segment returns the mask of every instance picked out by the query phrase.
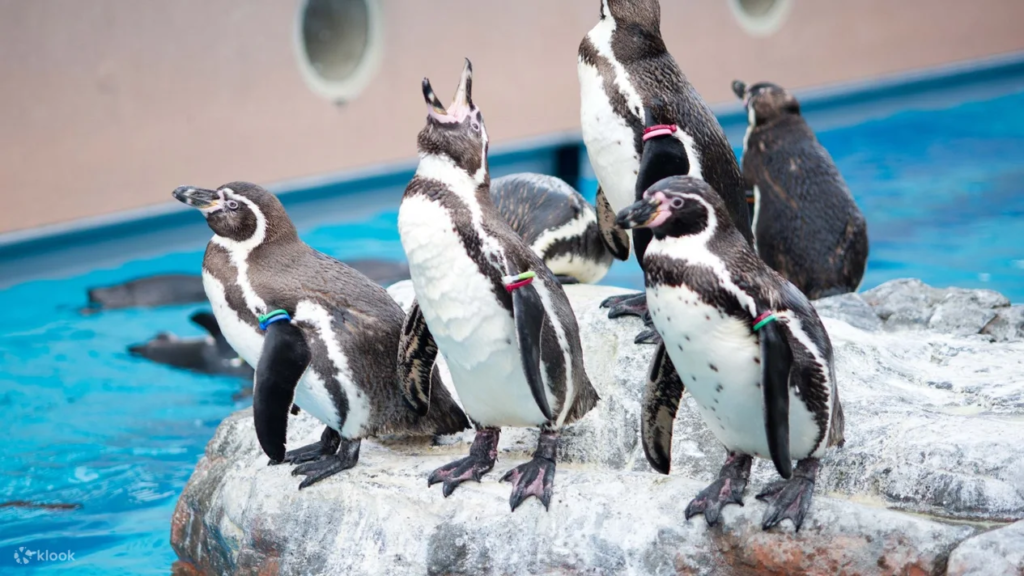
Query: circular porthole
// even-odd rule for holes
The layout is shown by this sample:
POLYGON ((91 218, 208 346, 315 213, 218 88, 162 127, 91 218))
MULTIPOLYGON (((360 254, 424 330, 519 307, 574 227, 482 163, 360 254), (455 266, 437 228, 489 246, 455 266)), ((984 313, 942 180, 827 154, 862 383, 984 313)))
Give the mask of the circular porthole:
POLYGON ((729 4, 735 17, 739 22, 742 28, 752 35, 757 36, 767 36, 776 32, 783 24, 792 6, 792 0, 729 0, 729 4))
POLYGON ((296 50, 302 75, 312 90, 319 95, 338 103, 343 103, 352 100, 366 87, 379 65, 382 48, 382 24, 378 0, 301 0, 298 12, 296 36, 296 50))

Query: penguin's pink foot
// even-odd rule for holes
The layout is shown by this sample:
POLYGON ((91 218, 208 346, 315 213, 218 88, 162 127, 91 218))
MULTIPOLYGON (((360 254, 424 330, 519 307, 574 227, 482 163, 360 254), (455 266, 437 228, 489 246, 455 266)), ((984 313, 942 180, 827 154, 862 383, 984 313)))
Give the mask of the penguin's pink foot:
POLYGON ((820 464, 818 460, 813 458, 809 458, 800 461, 794 470, 792 478, 775 482, 766 487, 756 498, 768 504, 767 508, 763 517, 762 528, 767 530, 788 518, 793 522, 795 529, 799 530, 811 504, 816 476, 820 464))
POLYGON ((742 499, 749 477, 752 460, 751 456, 740 454, 731 454, 721 470, 718 479, 698 494, 696 498, 690 502, 684 513, 687 520, 694 516, 703 513, 706 521, 709 526, 717 525, 723 507, 729 504, 743 505, 742 499))
POLYGON ((466 457, 441 467, 433 471, 428 478, 428 487, 438 483, 443 483, 442 490, 444 497, 450 496, 461 483, 468 480, 479 482, 482 476, 487 473, 493 468, 497 455, 497 448, 500 430, 496 428, 486 428, 477 430, 476 436, 470 449, 470 455, 466 457))
POLYGON ((555 474, 558 434, 553 431, 542 431, 538 443, 538 447, 530 461, 510 470, 500 480, 512 482, 513 489, 509 500, 512 512, 524 501, 531 496, 537 497, 547 510, 549 508, 553 491, 553 483, 555 474))

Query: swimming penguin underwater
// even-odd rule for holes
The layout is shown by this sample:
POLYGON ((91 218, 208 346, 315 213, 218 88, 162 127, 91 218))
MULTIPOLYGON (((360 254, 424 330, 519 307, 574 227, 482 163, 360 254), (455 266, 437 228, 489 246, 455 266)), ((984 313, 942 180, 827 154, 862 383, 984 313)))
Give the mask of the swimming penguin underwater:
POLYGON ((254 374, 253 368, 245 363, 224 337, 212 313, 206 312, 197 312, 190 316, 190 320, 207 331, 209 336, 197 338, 181 338, 166 332, 159 333, 149 341, 129 346, 128 350, 130 354, 161 364, 205 374, 237 376, 251 380, 254 374))
POLYGON ((479 108, 472 101, 472 66, 466 59, 457 93, 448 109, 441 104, 426 78, 422 83, 428 118, 418 137, 419 165, 401 201, 398 220, 401 242, 406 253, 416 297, 405 324, 399 363, 411 375, 405 397, 421 413, 433 404, 435 390, 423 376, 439 351, 445 358, 460 399, 477 432, 469 456, 433 471, 427 485, 442 483, 446 498, 465 480, 478 480, 494 467, 501 426, 540 427, 538 447, 530 461, 511 469, 501 479, 513 482, 510 504, 513 511, 529 496, 537 496, 547 509, 552 497, 559 429, 585 415, 599 399, 585 372, 577 322, 561 285, 540 259, 500 215, 489 197, 488 134, 479 108))
POLYGON ((723 505, 742 502, 753 457, 770 458, 783 479, 766 487, 756 498, 768 503, 762 522, 765 530, 789 517, 798 530, 809 508, 820 458, 828 447, 843 445, 844 418, 838 395, 830 340, 814 308, 800 291, 761 261, 733 224, 723 201, 705 181, 691 177, 671 177, 654 184, 641 199, 618 214, 618 222, 625 228, 648 227, 654 234, 645 256, 645 285, 654 324, 663 339, 652 361, 643 398, 641 432, 645 454, 652 467, 667 475, 670 469, 673 422, 685 389, 693 396, 703 420, 729 453, 718 479, 686 507, 686 518, 703 513, 709 525, 717 523, 723 505), (798 459, 795 470, 790 459, 798 459))
POLYGON ((433 370, 423 374, 432 393, 430 409, 416 415, 404 402, 395 358, 404 319, 403 311, 383 288, 345 264, 310 248, 301 239, 278 198, 258 185, 236 181, 214 190, 183 186, 173 191, 174 198, 201 211, 215 235, 208 244, 202 267, 204 288, 225 338, 246 362, 256 367, 253 400, 254 422, 259 443, 273 464, 286 463, 297 464, 292 475, 305 475, 301 489, 357 464, 361 438, 385 434, 431 435, 456 433, 469 427, 469 422, 433 370), (285 452, 288 415, 293 403, 326 425, 320 442, 285 452))
MULTIPOLYGON (((672 175, 688 175, 702 177, 720 192, 737 229, 750 243, 749 214, 742 177, 736 158, 716 117, 667 50, 660 31, 660 5, 658 0, 601 0, 600 20, 581 41, 578 53, 578 77, 581 94, 581 128, 589 159, 599 183, 599 189, 616 213, 639 199, 646 187, 641 188, 637 182, 644 165, 645 142, 656 137, 677 147, 672 175), (658 125, 645 125, 645 109, 654 108, 658 125)), ((641 316, 649 326, 635 339, 639 343, 657 343, 656 333, 651 330, 646 295, 641 293, 613 296, 603 302, 601 307, 610 307, 609 318, 627 315, 641 316)), ((644 252, 651 235, 645 230, 633 230, 633 247, 642 269, 644 263, 644 252)))
POLYGON ((615 259, 626 260, 629 255, 629 236, 614 224, 615 214, 602 196, 598 198, 597 209, 586 201, 580 193, 562 179, 553 176, 531 173, 517 173, 492 180, 490 187, 491 198, 499 213, 545 263, 561 283, 596 283, 604 277, 615 259))
POLYGON ((749 124, 743 143, 742 169, 745 179, 753 188, 753 223, 756 251, 763 261, 791 282, 812 300, 838 294, 856 291, 864 275, 869 249, 866 221, 833 160, 802 116, 798 100, 785 89, 769 82, 749 86, 735 80, 731 88, 747 109, 749 124))

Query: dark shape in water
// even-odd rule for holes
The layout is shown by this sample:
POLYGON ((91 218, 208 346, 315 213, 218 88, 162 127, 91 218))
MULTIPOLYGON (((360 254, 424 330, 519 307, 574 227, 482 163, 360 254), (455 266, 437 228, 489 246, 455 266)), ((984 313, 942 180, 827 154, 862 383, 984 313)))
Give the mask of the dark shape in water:
POLYGON ((22 500, 14 500, 0 503, 0 509, 5 508, 39 509, 56 511, 63 510, 77 510, 82 508, 82 504, 78 503, 48 503, 34 502, 22 500))
MULTIPOLYGON (((167 274, 135 279, 117 285, 91 288, 87 290, 89 303, 81 312, 85 314, 89 314, 104 310, 138 307, 149 307, 206 302, 207 298, 200 275, 177 274, 167 274)), ((373 259, 360 259, 346 263, 376 282, 384 286, 409 278, 408 265, 403 262, 373 259)))
POLYGON ((161 332, 148 342, 131 346, 127 349, 132 355, 146 358, 154 362, 206 374, 237 376, 251 380, 255 371, 241 359, 224 337, 213 315, 208 312, 198 312, 190 316, 191 321, 207 330, 210 336, 195 338, 180 338, 173 334, 161 332))
POLYGON ((102 310, 195 303, 207 301, 201 277, 197 275, 177 274, 167 274, 135 279, 118 285, 91 288, 87 291, 89 303, 82 313, 91 313, 102 310))

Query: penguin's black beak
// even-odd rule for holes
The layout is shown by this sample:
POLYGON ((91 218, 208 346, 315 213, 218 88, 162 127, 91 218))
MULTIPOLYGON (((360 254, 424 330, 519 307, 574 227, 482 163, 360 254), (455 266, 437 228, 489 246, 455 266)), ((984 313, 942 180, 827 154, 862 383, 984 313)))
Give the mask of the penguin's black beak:
POLYGON ((434 92, 428 78, 424 78, 422 84, 423 95, 428 108, 428 112, 443 116, 447 115, 447 111, 434 92))
POLYGON ((643 199, 625 208, 617 214, 616 225, 623 229, 644 228, 658 216, 661 203, 657 198, 653 197, 643 199))
POLYGON ((746 87, 745 83, 739 80, 734 80, 732 83, 732 89, 737 98, 741 100, 744 100, 746 96, 746 87))
POLYGON ((189 186, 180 186, 174 190, 172 194, 174 198, 183 203, 198 209, 206 211, 217 206, 221 200, 219 194, 215 191, 197 188, 189 186))

